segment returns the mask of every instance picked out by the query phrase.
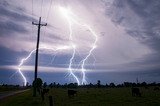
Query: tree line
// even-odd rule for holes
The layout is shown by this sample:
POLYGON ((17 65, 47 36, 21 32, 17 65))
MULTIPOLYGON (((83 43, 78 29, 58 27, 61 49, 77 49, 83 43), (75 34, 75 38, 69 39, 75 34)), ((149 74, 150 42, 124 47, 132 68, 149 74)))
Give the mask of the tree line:
POLYGON ((78 88, 76 87, 83 88, 98 88, 113 87, 111 88, 116 87, 140 87, 155 86, 160 86, 160 83, 152 82, 154 83, 148 83, 144 82, 140 83, 127 82, 121 83, 123 84, 118 84, 116 85, 115 83, 111 82, 112 83, 101 84, 101 82, 99 79, 96 84, 88 83, 90 84, 80 85, 76 84, 78 83, 72 83, 66 84, 68 83, 62 84, 54 82, 49 84, 48 85, 45 81, 43 84, 43 87, 46 88, 46 87, 55 88, 78 88))
MULTIPOLYGON (((85 88, 98 88, 113 87, 140 87, 155 86, 160 86, 160 83, 152 82, 154 83, 148 83, 144 82, 140 83, 128 82, 124 82, 121 84, 117 84, 116 86, 116 84, 112 82, 110 83, 102 84, 100 80, 99 81, 98 79, 96 84, 89 83, 89 84, 82 85, 78 85, 78 83, 68 83, 62 84, 54 82, 49 84, 46 83, 48 82, 40 82, 43 88, 49 87, 50 88, 78 88, 76 87, 85 88)), ((5 87, 9 87, 18 88, 22 86, 17 85, 11 85, 4 84, 0 85, 0 86, 5 87)), ((31 85, 30 86, 28 82, 26 86, 27 87, 32 87, 33 85, 33 84, 31 85)))

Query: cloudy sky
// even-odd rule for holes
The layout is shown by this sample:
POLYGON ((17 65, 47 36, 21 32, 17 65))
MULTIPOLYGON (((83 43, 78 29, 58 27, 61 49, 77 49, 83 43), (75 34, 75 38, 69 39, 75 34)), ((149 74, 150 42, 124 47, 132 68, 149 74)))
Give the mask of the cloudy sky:
MULTIPOLYGON (((47 26, 41 26, 40 48, 44 47, 51 48, 53 50, 45 49, 40 49, 39 60, 38 77, 41 77, 45 81, 49 83, 54 82, 64 83, 75 82, 75 79, 69 74, 68 67, 73 51, 71 47, 72 42, 76 47, 75 57, 73 58, 73 62, 74 74, 78 77, 81 83, 82 77, 81 68, 79 63, 86 57, 93 45, 95 38, 89 29, 73 22, 71 28, 72 28, 73 38, 71 42, 70 35, 69 24, 63 12, 58 9, 61 7, 72 12, 73 13, 73 17, 78 23, 90 26, 97 36, 97 40, 96 47, 85 63, 86 73, 86 81, 94 83, 100 79, 104 83, 108 82, 120 83, 124 81, 128 81, 135 82, 137 77, 141 83, 142 81, 151 82, 160 82, 160 15, 160 0, 1 0, 0 3, 0 84, 4 83, 13 84, 21 84, 24 82, 22 77, 19 72, 17 72, 21 59, 26 58, 32 50, 34 50, 36 46, 37 30, 37 26, 31 24, 34 22, 38 22, 39 17, 42 17, 42 23, 47 23, 47 26), (68 49, 60 50, 54 50, 65 46, 69 47, 68 49)), ((33 82, 35 54, 33 53, 21 67, 24 74, 28 82, 33 82)))

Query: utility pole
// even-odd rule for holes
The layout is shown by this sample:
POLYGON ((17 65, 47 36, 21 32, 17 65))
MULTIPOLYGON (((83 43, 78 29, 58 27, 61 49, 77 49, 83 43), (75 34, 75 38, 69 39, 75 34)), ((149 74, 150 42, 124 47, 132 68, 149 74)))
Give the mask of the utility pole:
MULTIPOLYGON (((36 23, 32 22, 32 24, 38 26, 38 32, 37 41, 36 50, 35 63, 35 72, 34 81, 36 81, 37 77, 38 61, 38 56, 39 46, 40 34, 40 30, 41 26, 47 26, 47 23, 43 24, 41 24, 41 16, 39 19, 39 23, 36 23)), ((34 86, 33 96, 36 96, 36 87, 34 86)))

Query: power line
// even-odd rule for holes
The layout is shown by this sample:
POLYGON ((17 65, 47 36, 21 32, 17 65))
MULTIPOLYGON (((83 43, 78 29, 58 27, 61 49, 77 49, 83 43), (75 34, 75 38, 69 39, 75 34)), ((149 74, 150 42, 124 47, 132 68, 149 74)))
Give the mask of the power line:
POLYGON ((32 17, 33 15, 33 0, 32 1, 32 17))
MULTIPOLYGON (((50 5, 47 13, 46 20, 45 22, 48 23, 48 20, 50 12, 52 8, 52 6, 53 0, 50 0, 50 4, 49 2, 50 5)), ((46 35, 46 31, 47 27, 45 27, 43 33, 44 37, 46 35)))
POLYGON ((42 17, 42 12, 43 0, 41 0, 41 8, 40 13, 40 17, 42 17))
POLYGON ((49 15, 50 11, 52 8, 52 4, 53 0, 50 0, 50 5, 48 11, 47 17, 46 18, 46 22, 47 22, 49 15))
MULTIPOLYGON (((31 9, 32 14, 31 12, 32 17, 32 21, 33 23, 33 0, 32 1, 32 11, 31 9)), ((33 25, 32 27, 32 37, 33 35, 33 25)))

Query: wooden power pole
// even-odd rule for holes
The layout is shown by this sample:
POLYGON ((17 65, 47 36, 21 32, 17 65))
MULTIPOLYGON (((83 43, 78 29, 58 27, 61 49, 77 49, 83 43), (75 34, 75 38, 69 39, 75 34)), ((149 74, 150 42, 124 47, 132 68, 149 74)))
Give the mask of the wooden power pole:
MULTIPOLYGON (((36 23, 32 22, 32 24, 38 26, 38 32, 37 41, 36 50, 35 63, 35 72, 34 81, 36 81, 37 77, 38 61, 38 56, 39 46, 40 34, 40 30, 41 26, 47 26, 47 23, 43 24, 41 24, 41 16, 39 19, 39 23, 36 23)), ((36 87, 34 86, 33 96, 36 96, 36 87)))

